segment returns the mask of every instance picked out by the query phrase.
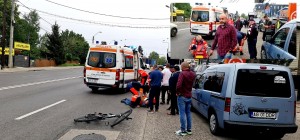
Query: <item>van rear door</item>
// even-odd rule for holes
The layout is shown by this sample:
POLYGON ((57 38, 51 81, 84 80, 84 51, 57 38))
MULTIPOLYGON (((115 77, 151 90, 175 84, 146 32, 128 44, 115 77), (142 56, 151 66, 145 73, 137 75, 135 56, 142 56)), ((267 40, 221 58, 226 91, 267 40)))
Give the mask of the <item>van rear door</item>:
POLYGON ((236 65, 236 71, 235 78, 236 80, 233 84, 231 101, 230 118, 231 121, 255 123, 290 124, 294 124, 294 118, 295 92, 293 87, 293 83, 291 75, 286 68, 278 66, 264 65, 261 66, 257 65, 236 65))
POLYGON ((109 85, 114 85, 116 81, 116 53, 108 52, 90 52, 88 58, 86 70, 86 75, 87 79, 86 79, 88 83, 98 84, 109 85))
POLYGON ((192 22, 191 27, 191 32, 196 33, 204 34, 208 34, 209 32, 209 11, 202 11, 194 10, 196 11, 192 11, 191 24, 192 22))

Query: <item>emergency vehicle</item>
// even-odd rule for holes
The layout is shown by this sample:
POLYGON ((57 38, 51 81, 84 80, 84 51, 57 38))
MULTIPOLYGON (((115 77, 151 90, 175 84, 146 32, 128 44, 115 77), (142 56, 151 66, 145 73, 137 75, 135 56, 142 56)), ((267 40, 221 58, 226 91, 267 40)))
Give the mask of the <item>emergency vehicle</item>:
POLYGON ((221 8, 209 6, 201 5, 202 6, 197 6, 193 8, 192 7, 190 22, 190 31, 192 35, 195 34, 199 34, 209 36, 214 36, 216 32, 217 27, 220 25, 219 18, 219 16, 223 13, 223 9, 221 8))
POLYGON ((84 69, 84 82, 88 87, 92 89, 92 91, 97 91, 101 87, 110 87, 118 89, 122 89, 126 88, 127 84, 128 83, 134 80, 138 80, 139 76, 139 72, 144 69, 144 65, 139 53, 134 47, 130 47, 114 45, 97 45, 93 47, 90 47, 88 52, 84 69))

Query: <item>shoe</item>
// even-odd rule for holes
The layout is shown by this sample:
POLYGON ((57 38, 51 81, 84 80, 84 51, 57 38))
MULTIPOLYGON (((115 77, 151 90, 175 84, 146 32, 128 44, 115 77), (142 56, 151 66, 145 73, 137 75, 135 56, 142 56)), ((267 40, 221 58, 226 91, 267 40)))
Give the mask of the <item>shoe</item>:
POLYGON ((166 114, 169 115, 174 115, 176 114, 168 113, 166 114))
POLYGON ((171 107, 170 107, 168 108, 167 109, 167 110, 171 110, 171 107))
POLYGON ((165 104, 165 102, 161 102, 160 104, 165 104))
POLYGON ((154 113, 154 111, 152 110, 148 110, 149 113, 154 113))
POLYGON ((192 135, 192 131, 191 130, 187 130, 187 134, 190 135, 192 135))
POLYGON ((180 130, 176 131, 175 134, 179 136, 183 136, 187 135, 187 132, 183 132, 180 130))
POLYGON ((240 55, 243 55, 243 52, 241 50, 240 55))
POLYGON ((155 108, 155 112, 158 112, 160 110, 156 109, 155 108))

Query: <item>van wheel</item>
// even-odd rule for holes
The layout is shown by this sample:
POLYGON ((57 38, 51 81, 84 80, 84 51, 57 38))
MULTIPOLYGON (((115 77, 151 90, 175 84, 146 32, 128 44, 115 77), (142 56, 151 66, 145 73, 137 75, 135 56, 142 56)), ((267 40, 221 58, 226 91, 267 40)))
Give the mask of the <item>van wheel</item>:
POLYGON ((216 114, 213 112, 209 115, 209 122, 210 132, 214 135, 218 135, 220 130, 216 114))
POLYGON ((177 33, 177 29, 176 28, 172 28, 171 31, 171 37, 175 37, 177 33))
POLYGON ((267 59, 266 53, 264 48, 262 48, 261 51, 261 59, 267 59))

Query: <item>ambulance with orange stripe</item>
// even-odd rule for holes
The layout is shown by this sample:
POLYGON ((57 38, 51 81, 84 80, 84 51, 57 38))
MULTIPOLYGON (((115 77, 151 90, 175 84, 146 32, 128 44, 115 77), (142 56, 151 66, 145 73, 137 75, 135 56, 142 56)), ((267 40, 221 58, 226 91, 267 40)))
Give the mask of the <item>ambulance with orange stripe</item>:
POLYGON ((192 35, 194 34, 198 34, 207 36, 211 37, 216 35, 215 34, 217 28, 220 24, 219 19, 220 14, 224 13, 222 8, 214 7, 213 7, 209 5, 207 6, 201 5, 192 8, 190 20, 190 31, 192 35))
POLYGON ((134 80, 138 80, 139 76, 139 71, 144 70, 144 65, 139 53, 131 47, 126 47, 115 45, 97 45, 90 48, 88 52, 84 69, 84 82, 88 87, 92 89, 92 91, 97 91, 101 87, 110 87, 122 89, 126 88, 127 84, 128 83, 134 80))

